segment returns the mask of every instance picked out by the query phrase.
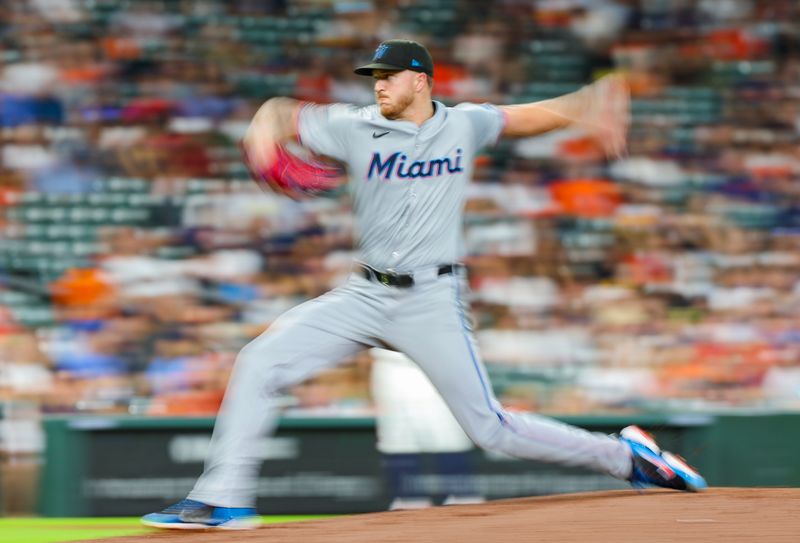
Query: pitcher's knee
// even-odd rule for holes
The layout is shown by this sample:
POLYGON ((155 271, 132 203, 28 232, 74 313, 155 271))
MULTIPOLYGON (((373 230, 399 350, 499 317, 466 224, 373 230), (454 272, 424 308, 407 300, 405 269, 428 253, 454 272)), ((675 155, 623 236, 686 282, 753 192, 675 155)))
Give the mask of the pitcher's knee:
POLYGON ((472 439, 473 443, 478 447, 485 450, 503 452, 503 446, 505 442, 504 436, 505 430, 499 421, 491 427, 467 431, 468 436, 472 439))
POLYGON ((241 379, 253 382, 262 382, 265 389, 270 392, 284 388, 289 380, 287 366, 281 362, 281 356, 265 342, 258 344, 254 341, 242 348, 236 359, 234 369, 234 375, 237 379, 241 379))

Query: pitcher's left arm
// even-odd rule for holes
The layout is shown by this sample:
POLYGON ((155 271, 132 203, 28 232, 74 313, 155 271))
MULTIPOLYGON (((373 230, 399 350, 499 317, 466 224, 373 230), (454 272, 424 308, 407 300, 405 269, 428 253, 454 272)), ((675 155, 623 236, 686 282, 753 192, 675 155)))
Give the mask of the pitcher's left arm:
POLYGON ((630 122, 630 96, 629 87, 623 75, 613 74, 604 77, 578 91, 551 99, 525 104, 499 106, 506 116, 506 123, 501 135, 509 137, 518 137, 533 136, 569 126, 577 126, 585 129, 600 145, 607 156, 618 157, 625 151, 628 126, 630 122))

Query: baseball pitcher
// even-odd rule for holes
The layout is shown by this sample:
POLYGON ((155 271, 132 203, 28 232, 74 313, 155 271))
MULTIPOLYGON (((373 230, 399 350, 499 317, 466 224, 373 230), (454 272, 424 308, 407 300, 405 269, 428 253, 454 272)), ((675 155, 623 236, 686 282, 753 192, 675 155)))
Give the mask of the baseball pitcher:
MULTIPOLYGON (((273 400, 277 392, 333 366, 362 349, 381 346, 406 354, 427 374, 470 439, 478 446, 516 457, 592 469, 640 486, 656 486, 696 492, 706 487, 704 479, 677 456, 661 451, 652 438, 636 427, 627 427, 617 436, 592 433, 531 413, 509 413, 495 399, 471 329, 463 255, 462 223, 465 194, 477 152, 504 137, 526 137, 577 124, 590 132, 610 158, 624 152, 629 110, 628 88, 622 76, 610 75, 574 93, 535 103, 504 106, 464 103, 451 108, 431 99, 435 65, 427 49, 414 41, 390 40, 379 45, 371 62, 354 70, 373 79, 376 104, 362 108, 344 104, 321 105, 280 98, 268 100, 255 115, 242 143, 252 172, 269 172, 271 187, 295 197, 301 194, 303 180, 296 175, 283 145, 294 140, 316 155, 337 161, 346 167, 355 218, 358 257, 345 284, 291 310, 240 351, 216 424, 204 471, 187 499, 143 518, 144 524, 165 528, 251 528, 258 524, 254 503, 261 454, 256 449, 261 437, 274 431, 279 414, 273 400), (282 174, 291 177, 291 182, 280 182, 282 174)), ((317 188, 327 175, 314 173, 310 183, 317 188)))

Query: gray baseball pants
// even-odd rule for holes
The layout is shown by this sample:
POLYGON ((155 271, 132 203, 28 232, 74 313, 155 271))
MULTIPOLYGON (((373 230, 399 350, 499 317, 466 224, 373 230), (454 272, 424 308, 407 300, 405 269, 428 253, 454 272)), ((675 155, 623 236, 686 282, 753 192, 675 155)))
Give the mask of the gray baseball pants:
POLYGON ((423 369, 446 402, 457 420, 477 446, 515 457, 588 468, 624 479, 630 475, 632 463, 628 446, 611 436, 590 432, 530 413, 510 413, 505 411, 494 396, 472 332, 468 306, 463 300, 468 285, 463 272, 438 276, 436 268, 415 271, 415 285, 409 288, 385 286, 353 273, 345 284, 284 314, 264 333, 245 346, 238 355, 220 412, 217 418, 204 471, 188 498, 221 507, 253 507, 262 454, 257 449, 260 439, 274 431, 279 415, 275 400, 279 391, 303 381, 368 347, 383 346, 405 353, 423 369))

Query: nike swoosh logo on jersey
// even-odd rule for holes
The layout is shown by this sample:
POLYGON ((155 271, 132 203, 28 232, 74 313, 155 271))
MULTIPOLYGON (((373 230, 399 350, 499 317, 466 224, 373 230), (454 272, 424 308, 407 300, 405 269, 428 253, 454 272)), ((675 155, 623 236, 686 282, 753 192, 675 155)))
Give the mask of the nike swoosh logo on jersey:
POLYGON ((382 137, 390 133, 390 131, 388 131, 378 134, 375 132, 372 133, 372 137, 375 139, 381 138, 382 137))

